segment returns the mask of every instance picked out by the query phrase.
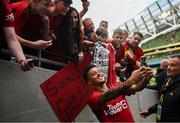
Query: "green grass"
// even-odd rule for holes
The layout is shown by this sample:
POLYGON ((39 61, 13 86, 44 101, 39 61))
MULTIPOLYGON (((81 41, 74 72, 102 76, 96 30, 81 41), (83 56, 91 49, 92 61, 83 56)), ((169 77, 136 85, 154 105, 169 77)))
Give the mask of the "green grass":
POLYGON ((175 43, 180 42, 180 29, 176 31, 176 34, 174 39, 173 42, 172 42, 168 39, 168 35, 169 37, 170 35, 171 34, 161 35, 154 39, 144 44, 142 44, 142 48, 145 49, 153 48, 162 46, 172 43, 175 43))
MULTIPOLYGON (((173 42, 166 41, 168 40, 166 38, 168 34, 167 35, 163 35, 159 36, 155 39, 152 40, 147 43, 142 45, 143 50, 144 49, 148 49, 151 48, 160 47, 171 43, 175 43, 180 42, 180 28, 177 32, 176 30, 175 40, 174 38, 173 42)), ((163 54, 159 54, 151 56, 148 56, 147 58, 147 62, 153 62, 160 61, 164 59, 168 59, 171 55, 178 54, 180 54, 180 51, 175 51, 177 52, 170 52, 163 54)), ((153 77, 150 81, 148 85, 148 87, 152 88, 156 86, 157 85, 156 82, 155 78, 153 77)), ((156 69, 157 68, 154 68, 154 72, 156 69)))
POLYGON ((144 49, 153 48, 160 46, 162 46, 166 44, 165 41, 164 36, 162 35, 158 37, 157 38, 150 41, 145 44, 142 45, 143 50, 144 49))
MULTIPOLYGON (((164 46, 171 43, 175 43, 180 42, 180 30, 179 28, 176 32, 175 38, 174 38, 173 42, 171 42, 167 39, 169 38, 170 40, 170 34, 163 35, 159 36, 156 38, 150 41, 145 44, 142 45, 142 48, 145 49, 153 48, 158 47, 164 46)), ((147 57, 147 59, 148 61, 146 62, 151 62, 160 61, 164 59, 168 59, 171 55, 176 54, 180 54, 180 51, 175 51, 177 52, 169 52, 165 54, 159 54, 147 57)))
POLYGON ((176 42, 180 42, 180 30, 178 30, 176 34, 176 40, 177 38, 176 42))

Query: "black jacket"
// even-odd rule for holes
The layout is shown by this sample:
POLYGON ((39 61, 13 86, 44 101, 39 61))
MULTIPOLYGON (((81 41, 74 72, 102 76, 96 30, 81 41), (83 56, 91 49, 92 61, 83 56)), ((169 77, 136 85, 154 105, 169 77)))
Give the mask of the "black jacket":
POLYGON ((162 104, 161 121, 164 122, 180 122, 180 76, 179 76, 175 78, 172 83, 168 86, 163 88, 161 92, 161 93, 165 95, 164 96, 162 104))
POLYGON ((156 89, 160 92, 164 84, 168 78, 167 73, 167 71, 165 70, 163 71, 157 75, 156 79, 157 87, 156 89))

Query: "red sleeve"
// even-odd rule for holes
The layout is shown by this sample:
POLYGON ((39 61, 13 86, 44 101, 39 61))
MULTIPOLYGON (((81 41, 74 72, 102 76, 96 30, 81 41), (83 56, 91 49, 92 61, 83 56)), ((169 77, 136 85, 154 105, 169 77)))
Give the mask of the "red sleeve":
MULTIPOLYGON (((28 8, 30 4, 28 3, 30 2, 23 1, 21 2, 12 3, 10 6, 12 9, 14 13, 15 19, 14 25, 16 33, 17 34, 19 34, 21 29, 25 23, 28 18, 29 20, 28 15, 29 14, 25 14, 27 15, 25 17, 24 13, 28 8)), ((25 12, 27 13, 29 12, 25 12)))
POLYGON ((11 9, 9 5, 9 0, 1 0, 0 3, 0 23, 5 27, 13 27, 14 25, 14 16, 11 9))
POLYGON ((91 105, 89 106, 94 108, 92 109, 98 109, 99 108, 98 103, 99 99, 101 95, 101 93, 93 92, 88 98, 88 104, 91 105))

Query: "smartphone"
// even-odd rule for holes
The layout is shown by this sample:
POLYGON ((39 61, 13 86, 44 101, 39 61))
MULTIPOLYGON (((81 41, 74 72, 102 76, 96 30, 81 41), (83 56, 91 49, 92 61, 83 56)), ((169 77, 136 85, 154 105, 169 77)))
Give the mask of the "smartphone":
POLYGON ((146 62, 146 56, 142 56, 140 60, 141 64, 141 66, 146 66, 147 68, 148 64, 146 62))
POLYGON ((27 59, 27 61, 30 66, 34 66, 35 63, 37 63, 37 60, 31 59, 27 59))
POLYGON ((56 35, 52 32, 50 32, 50 36, 52 37, 52 41, 55 42, 57 41, 57 39, 56 35))

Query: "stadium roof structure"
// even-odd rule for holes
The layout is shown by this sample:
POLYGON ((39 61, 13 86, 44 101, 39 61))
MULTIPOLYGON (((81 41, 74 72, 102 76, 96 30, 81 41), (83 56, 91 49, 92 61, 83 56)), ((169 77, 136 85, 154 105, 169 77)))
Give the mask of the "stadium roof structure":
POLYGON ((118 26, 118 28, 127 30, 131 36, 135 31, 139 31, 143 33, 144 39, 141 43, 145 43, 155 38, 160 35, 165 34, 174 30, 176 30, 180 28, 180 0, 157 0, 157 1, 153 3, 146 8, 138 14, 133 18, 118 26))

